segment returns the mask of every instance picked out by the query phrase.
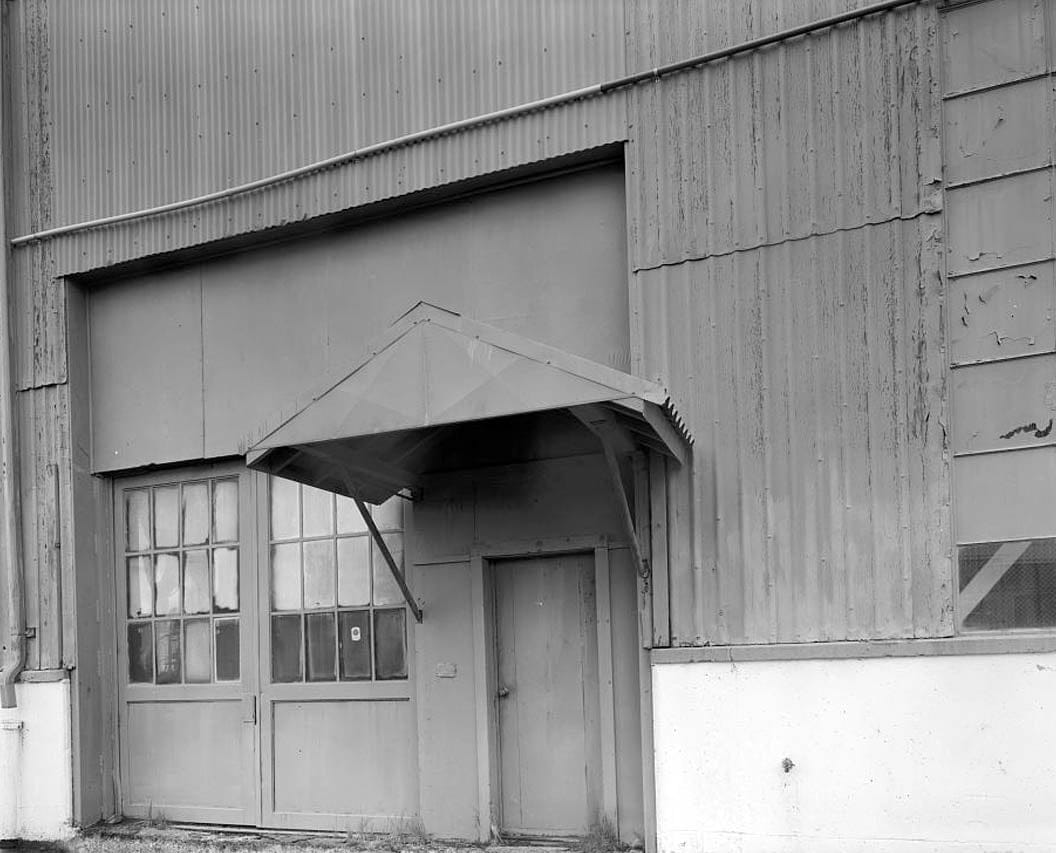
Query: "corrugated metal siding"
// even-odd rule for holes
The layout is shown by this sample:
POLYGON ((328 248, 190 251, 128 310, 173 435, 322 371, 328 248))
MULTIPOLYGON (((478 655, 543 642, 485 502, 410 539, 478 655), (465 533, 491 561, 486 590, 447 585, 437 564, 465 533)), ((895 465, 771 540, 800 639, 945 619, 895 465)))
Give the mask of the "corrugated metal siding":
MULTIPOLYGON (((289 4, 282 1, 196 4, 167 0, 147 4, 126 0, 82 3, 52 2, 50 28, 55 130, 51 156, 67 166, 56 176, 54 221, 66 223, 165 203, 252 180, 410 132, 579 87, 624 73, 623 5, 610 2, 460 0, 440 6, 429 1, 289 4)), ((420 145, 234 201, 60 241, 59 270, 85 269, 330 212, 622 139, 627 134, 622 96, 571 106, 420 145)))
MULTIPOLYGON (((941 174, 937 85, 937 14, 933 4, 922 4, 810 35, 636 89, 631 107, 635 130, 629 161, 634 194, 629 200, 635 266, 643 268, 750 248, 914 215, 936 203, 932 196, 941 174)), ((842 11, 843 3, 805 4, 732 0, 728 3, 679 3, 675 12, 669 4, 640 0, 631 19, 628 64, 645 67, 678 56, 687 56, 842 11)))
MULTIPOLYGON (((669 488, 669 518, 691 504, 694 513, 671 528, 671 643, 759 643, 949 635, 952 629, 948 458, 946 452, 941 218, 925 213, 940 208, 938 12, 928 3, 849 24, 640 88, 630 96, 631 142, 629 196, 633 264, 632 321, 642 374, 669 384, 690 418, 696 437, 694 471, 675 474, 669 488)), ((646 67, 840 12, 850 4, 780 2, 664 3, 639 0, 630 19, 629 64, 646 67)))
POLYGON ((668 500, 676 507, 680 491, 692 490, 696 539, 682 558, 672 557, 672 644, 756 643, 943 635, 950 633, 951 617, 944 360, 942 342, 941 219, 922 217, 637 273, 635 287, 643 317, 645 376, 669 383, 681 398, 696 438, 692 487, 686 471, 677 474, 668 500))

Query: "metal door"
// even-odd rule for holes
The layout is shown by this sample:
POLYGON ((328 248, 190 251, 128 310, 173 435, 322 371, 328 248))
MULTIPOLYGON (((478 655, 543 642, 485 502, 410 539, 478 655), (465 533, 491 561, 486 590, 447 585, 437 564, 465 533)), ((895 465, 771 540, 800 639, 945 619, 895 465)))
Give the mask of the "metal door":
MULTIPOLYGON (((261 478, 261 491, 267 493, 257 525, 268 535, 259 589, 262 773, 262 823, 266 826, 360 832, 402 830, 414 825, 418 812, 417 750, 412 647, 413 628, 400 592, 351 500, 288 480, 261 478)), ((403 501, 397 498, 371 511, 392 554, 401 562, 403 549, 403 501)))
POLYGON ((495 561, 496 669, 501 829, 513 835, 555 836, 584 834, 597 814, 599 779, 597 638, 593 554, 576 554, 495 561))
POLYGON ((252 529, 253 509, 249 474, 234 467, 214 467, 180 475, 165 474, 119 481, 115 486, 115 547, 117 559, 119 710, 123 813, 132 817, 256 825, 260 784, 257 756, 255 579, 252 529))

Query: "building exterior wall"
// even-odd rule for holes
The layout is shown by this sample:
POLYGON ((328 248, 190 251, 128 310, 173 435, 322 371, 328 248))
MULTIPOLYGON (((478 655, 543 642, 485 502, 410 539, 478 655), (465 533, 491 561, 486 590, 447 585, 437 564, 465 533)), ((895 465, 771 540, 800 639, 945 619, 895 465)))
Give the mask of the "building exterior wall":
MULTIPOLYGON (((667 494, 654 495, 667 517, 666 593, 657 592, 655 646, 744 645, 948 637, 959 631, 954 544, 1052 536, 1052 432, 1053 332, 1052 0, 987 0, 948 7, 926 1, 618 93, 423 142, 215 204, 22 246, 12 252, 28 613, 30 670, 71 667, 75 743, 73 821, 90 822, 111 812, 112 590, 107 587, 110 488, 92 457, 87 294, 76 276, 135 261, 161 265, 165 252, 219 250, 322 215, 414 204, 567 157, 625 153, 629 369, 669 385, 696 438, 693 465, 669 470, 667 494)), ((736 0, 724 4, 635 0, 620 3, 459 3, 440 16, 427 3, 326 5, 297 18, 280 2, 249 14, 235 6, 19 0, 6 6, 12 235, 207 192, 403 133, 697 54, 862 4, 842 1, 736 0)), ((874 676, 896 692, 891 743, 912 755, 926 731, 945 744, 975 736, 985 721, 984 693, 966 687, 992 677, 1020 690, 1005 730, 1023 761, 1022 788, 1006 787, 994 747, 962 779, 933 751, 927 766, 952 786, 924 815, 896 802, 872 822, 864 805, 879 790, 863 781, 843 800, 876 838, 920 829, 936 844, 992 842, 949 815, 972 799, 978 778, 1029 804, 1037 767, 1022 733, 1047 700, 1035 683, 1048 659, 996 656, 750 665, 694 663, 655 666, 661 844, 673 849, 709 840, 732 849, 795 849, 785 835, 857 839, 818 803, 839 790, 812 769, 788 804, 800 764, 785 777, 770 757, 719 795, 752 804, 751 783, 771 793, 775 819, 757 838, 678 795, 715 784, 712 755, 727 761, 762 734, 778 753, 798 723, 835 749, 874 738, 876 713, 891 703, 871 687, 874 676), (794 672, 809 680, 814 710, 833 698, 832 678, 849 679, 833 701, 856 721, 828 736, 797 703, 766 717, 794 672), (915 699, 934 675, 973 712, 954 727, 938 730, 941 694, 915 699), (676 713, 695 724, 675 747, 669 727, 676 713)), ((915 796, 921 775, 891 747, 874 758, 896 796, 915 796)), ((1007 843, 1028 849, 1045 829, 1011 805, 992 814, 1007 843)), ((167 448, 127 464, 189 459, 195 451, 167 448)), ((194 434, 205 456, 239 450, 194 434)))
POLYGON ((1048 719, 1055 700, 1053 673, 1056 657, 1051 653, 662 664, 654 668, 654 716, 657 757, 658 850, 666 853, 685 850, 844 853, 896 853, 999 850, 1049 851, 1056 833, 1050 804, 1056 793, 1050 760, 1055 747, 1048 719))
POLYGON ((0 837, 5 839, 46 840, 66 839, 73 834, 72 789, 73 760, 71 736, 70 682, 63 678, 55 681, 22 683, 16 686, 18 707, 0 711, 0 822, 0 837))

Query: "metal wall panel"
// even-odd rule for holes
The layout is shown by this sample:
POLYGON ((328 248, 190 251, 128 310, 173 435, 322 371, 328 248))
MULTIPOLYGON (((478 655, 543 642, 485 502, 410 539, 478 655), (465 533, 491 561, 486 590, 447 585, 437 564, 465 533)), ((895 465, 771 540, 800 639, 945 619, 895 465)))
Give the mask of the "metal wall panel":
MULTIPOLYGON (((937 14, 932 4, 923 4, 810 35, 666 79, 658 85, 640 87, 631 94, 634 131, 628 164, 634 193, 629 200, 635 265, 641 268, 731 252, 917 214, 938 204, 934 193, 941 175, 937 86, 937 14)), ((833 5, 767 4, 765 12, 752 2, 679 4, 677 15, 667 5, 640 2, 630 28, 630 65, 646 67, 677 55, 681 57, 820 16, 833 5)))
POLYGON ((1053 257, 1053 202, 1050 169, 1022 173, 982 183, 962 186, 947 191, 946 198, 949 241, 948 272, 953 275, 1007 267, 1016 264, 1045 260, 1053 257))
POLYGON ((93 462, 95 469, 120 470, 177 459, 194 460, 204 457, 203 407, 202 290, 200 270, 191 267, 160 275, 150 288, 104 287, 91 293, 89 301, 93 462))
POLYGON ((1052 118, 1050 107, 1052 92, 1050 81, 1043 76, 1018 85, 1004 86, 949 100, 945 106, 946 150, 945 176, 948 182, 953 183, 996 177, 1010 172, 1042 167, 1052 163, 1053 134, 1050 129, 1052 118))
MULTIPOLYGON (((942 342, 941 219, 922 217, 637 273, 634 294, 642 314, 645 376, 668 383, 696 435, 692 479, 695 539, 682 531, 688 553, 672 560, 672 644, 755 643, 940 635, 951 632, 948 467, 943 426, 946 422, 942 342)), ((672 503, 690 478, 684 470, 674 475, 672 503)))
POLYGON ((944 121, 947 175, 957 185, 946 192, 949 288, 951 304, 950 348, 956 542, 976 542, 1056 535, 1050 505, 1051 451, 1036 446, 1052 444, 1050 423, 1056 411, 1054 314, 1056 303, 1054 278, 1053 137, 1054 95, 1051 84, 1053 53, 1051 31, 1053 7, 1049 0, 992 0, 950 9, 945 15, 944 121))
POLYGON ((1021 266, 953 278, 948 283, 951 318, 949 324, 950 360, 953 365, 1012 357, 1025 354, 1056 351, 1056 290, 1053 261, 1040 264, 1021 266))
POLYGON ((948 10, 945 16, 945 64, 944 87, 948 95, 1009 82, 1045 72, 1048 66, 1045 39, 1045 0, 989 0, 985 2, 968 4, 948 10))
MULTIPOLYGON (((49 155, 65 167, 55 175, 55 223, 67 223, 174 201, 262 177, 411 132, 619 76, 625 68, 622 4, 608 2, 459 0, 439 6, 426 1, 292 4, 279 1, 194 4, 165 0, 150 3, 116 0, 87 3, 52 0, 50 25, 54 126, 49 155)), ((622 95, 529 116, 422 144, 228 202, 57 241, 60 272, 82 270, 332 212, 611 142, 627 135, 622 95)))
POLYGON ((1033 358, 996 361, 954 371, 951 379, 953 411, 955 415, 952 422, 952 445, 955 453, 1001 450, 1056 443, 1056 431, 1053 427, 1056 414, 1056 354, 1033 358))
POLYGON ((1052 508, 1056 503, 1056 447, 1041 447, 1002 453, 990 453, 956 458, 954 471, 957 488, 955 507, 955 535, 958 543, 1051 537, 1053 532, 1052 508))

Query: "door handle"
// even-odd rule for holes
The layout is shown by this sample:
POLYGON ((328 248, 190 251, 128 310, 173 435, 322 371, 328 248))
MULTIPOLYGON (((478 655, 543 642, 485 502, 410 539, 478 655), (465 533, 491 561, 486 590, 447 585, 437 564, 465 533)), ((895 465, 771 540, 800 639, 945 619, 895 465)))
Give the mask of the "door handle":
POLYGON ((255 724, 257 721, 257 698, 254 694, 253 696, 247 696, 242 698, 242 723, 255 724))
POLYGON ((507 697, 511 694, 509 688, 505 686, 501 686, 497 692, 497 698, 502 699, 507 697))

